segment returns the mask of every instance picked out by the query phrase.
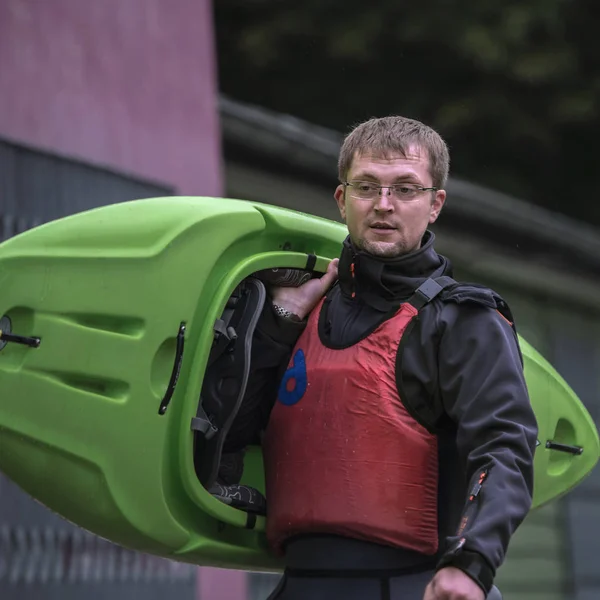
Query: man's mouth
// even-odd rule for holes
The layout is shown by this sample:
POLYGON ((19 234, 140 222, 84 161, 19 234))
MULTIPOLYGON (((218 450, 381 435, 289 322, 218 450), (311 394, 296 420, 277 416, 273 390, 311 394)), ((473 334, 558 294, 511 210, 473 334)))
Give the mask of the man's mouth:
POLYGON ((370 225, 371 229, 386 230, 393 230, 396 228, 391 225, 386 223, 375 223, 370 225))

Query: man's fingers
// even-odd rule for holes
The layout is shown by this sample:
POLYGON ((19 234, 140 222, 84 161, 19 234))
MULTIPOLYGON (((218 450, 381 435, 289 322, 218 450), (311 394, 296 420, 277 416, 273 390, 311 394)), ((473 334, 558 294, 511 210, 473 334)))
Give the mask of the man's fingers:
POLYGON ((326 273, 321 277, 321 281, 324 292, 328 289, 338 276, 338 267, 339 259, 335 258, 337 259, 332 260, 328 266, 326 273))
POLYGON ((436 600, 435 595, 433 589, 433 584, 430 582, 426 587, 424 595, 423 600, 436 600))
POLYGON ((329 263, 327 271, 328 270, 329 271, 333 270, 337 275, 339 260, 340 259, 336 258, 329 263))

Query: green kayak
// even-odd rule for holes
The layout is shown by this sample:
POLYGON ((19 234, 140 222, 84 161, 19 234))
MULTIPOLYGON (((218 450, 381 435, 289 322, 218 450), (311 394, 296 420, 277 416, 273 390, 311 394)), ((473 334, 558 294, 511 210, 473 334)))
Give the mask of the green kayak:
MULTIPOLYGON (((249 519, 246 512, 227 506, 210 495, 200 481, 194 463, 195 434, 190 425, 197 415, 201 390, 217 323, 239 283, 260 270, 286 267, 324 272, 330 260, 338 255, 347 231, 343 225, 306 214, 253 202, 217 198, 169 197, 111 205, 54 221, 7 240, 0 247, 0 470, 40 502, 77 525, 125 547, 194 564, 241 569, 274 570, 281 564, 266 548, 264 517, 249 519)), ((535 462, 535 507, 568 492, 592 470, 600 454, 598 433, 585 407, 559 374, 531 345, 521 338, 526 377, 540 432, 535 462)), ((247 454, 243 482, 265 492, 261 451, 257 446, 247 454)))

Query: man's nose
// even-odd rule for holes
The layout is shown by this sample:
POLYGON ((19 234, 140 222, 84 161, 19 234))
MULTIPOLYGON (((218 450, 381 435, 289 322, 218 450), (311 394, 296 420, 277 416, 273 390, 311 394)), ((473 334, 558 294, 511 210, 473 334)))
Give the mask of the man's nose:
POLYGON ((389 211, 393 210, 393 203, 390 192, 389 188, 381 188, 376 200, 375 205, 375 211, 389 211))

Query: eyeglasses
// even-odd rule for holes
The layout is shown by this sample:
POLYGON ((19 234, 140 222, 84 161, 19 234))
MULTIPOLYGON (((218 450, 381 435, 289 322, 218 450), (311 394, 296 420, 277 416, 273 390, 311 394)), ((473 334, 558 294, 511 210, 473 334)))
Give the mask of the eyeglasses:
POLYGON ((352 188, 351 195, 356 198, 361 199, 371 200, 382 194, 384 188, 388 190, 388 196, 392 195, 398 199, 404 201, 411 201, 416 199, 422 192, 429 191, 438 191, 437 187, 423 187, 412 184, 402 183, 389 186, 382 186, 372 182, 356 181, 351 182, 345 182, 342 184, 346 187, 350 186, 352 188))

